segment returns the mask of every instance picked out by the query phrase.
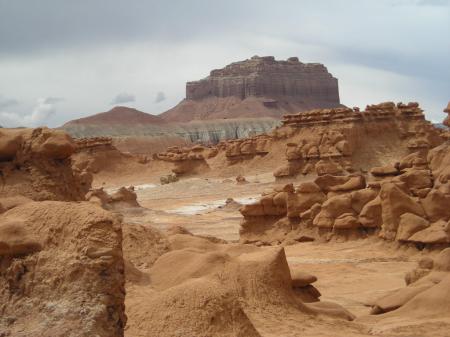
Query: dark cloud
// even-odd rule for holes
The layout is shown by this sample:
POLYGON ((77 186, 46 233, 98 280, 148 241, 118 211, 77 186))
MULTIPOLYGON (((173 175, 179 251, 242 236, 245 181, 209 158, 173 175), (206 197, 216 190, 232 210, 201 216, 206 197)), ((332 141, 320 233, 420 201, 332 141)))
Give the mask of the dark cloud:
POLYGON ((136 100, 134 95, 124 92, 117 94, 110 104, 114 105, 117 104, 122 104, 126 103, 133 102, 136 100))
POLYGON ((233 1, 231 5, 226 2, 211 2, 207 0, 174 1, 140 0, 127 1, 119 0, 93 0, 89 1, 55 0, 41 0, 37 1, 19 0, 0 0, 0 55, 17 54, 47 50, 57 48, 104 44, 114 44, 120 41, 132 42, 145 40, 146 41, 172 42, 217 33, 231 27, 251 9, 251 5, 255 0, 239 3, 239 10, 235 9, 239 2, 233 1))
POLYGON ((158 92, 155 98, 154 103, 159 103, 166 100, 166 96, 165 93, 160 91, 161 92, 158 92))

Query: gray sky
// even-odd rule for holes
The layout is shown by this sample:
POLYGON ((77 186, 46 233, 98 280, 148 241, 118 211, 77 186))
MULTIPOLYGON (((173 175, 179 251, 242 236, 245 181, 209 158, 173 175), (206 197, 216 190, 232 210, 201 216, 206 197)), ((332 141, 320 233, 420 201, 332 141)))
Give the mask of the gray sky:
POLYGON ((108 110, 115 104, 127 105, 149 113, 158 114, 177 104, 185 96, 185 82, 206 77, 210 70, 255 55, 274 55, 278 60, 297 55, 302 62, 323 62, 332 74, 339 79, 341 102, 350 106, 360 106, 390 100, 406 102, 412 100, 420 102, 430 120, 440 121, 444 118, 443 110, 450 98, 450 0, 256 0, 174 0, 156 1, 146 0, 0 0, 0 125, 7 126, 23 125, 30 126, 42 125, 59 126, 68 120, 108 110))

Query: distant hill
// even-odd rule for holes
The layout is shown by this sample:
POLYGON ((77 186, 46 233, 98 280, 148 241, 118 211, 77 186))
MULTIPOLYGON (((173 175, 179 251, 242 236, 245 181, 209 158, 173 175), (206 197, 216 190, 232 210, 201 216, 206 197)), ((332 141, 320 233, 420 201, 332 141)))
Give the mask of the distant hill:
POLYGON ((122 125, 131 125, 135 124, 139 125, 152 124, 164 124, 165 122, 161 117, 153 115, 140 111, 136 109, 122 106, 117 106, 106 112, 102 112, 91 116, 73 120, 66 123, 62 126, 65 127, 75 125, 122 125))

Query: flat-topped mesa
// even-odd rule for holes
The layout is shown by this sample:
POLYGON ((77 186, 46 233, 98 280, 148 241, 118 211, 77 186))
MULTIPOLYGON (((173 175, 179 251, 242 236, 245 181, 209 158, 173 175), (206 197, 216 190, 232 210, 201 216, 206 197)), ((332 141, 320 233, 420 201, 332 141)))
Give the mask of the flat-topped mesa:
MULTIPOLYGON (((198 81, 188 82, 186 86, 186 99, 195 100, 207 97, 228 97, 233 96, 242 99, 249 97, 269 97, 286 96, 295 97, 300 100, 328 102, 339 106, 338 81, 328 71, 324 65, 317 63, 301 63, 296 56, 284 61, 275 60, 273 56, 261 57, 255 56, 250 59, 233 63, 222 69, 211 70, 209 77, 198 81)), ((267 104, 272 104, 268 100, 267 104)))
POLYGON ((422 110, 417 102, 411 102, 407 104, 390 102, 385 102, 379 104, 367 105, 365 111, 360 111, 359 107, 349 108, 317 109, 295 114, 284 115, 282 124, 297 127, 303 127, 317 125, 323 125, 333 123, 371 122, 393 120, 399 121, 406 120, 426 120, 422 110))

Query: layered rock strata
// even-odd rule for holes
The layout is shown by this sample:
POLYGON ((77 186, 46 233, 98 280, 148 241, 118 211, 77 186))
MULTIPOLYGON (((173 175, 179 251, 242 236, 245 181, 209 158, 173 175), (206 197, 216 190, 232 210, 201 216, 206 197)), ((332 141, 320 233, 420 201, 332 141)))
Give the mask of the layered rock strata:
MULTIPOLYGON (((186 100, 197 100, 208 96, 223 97, 233 96, 244 99, 250 96, 288 96, 297 97, 301 100, 307 100, 339 104, 339 97, 337 80, 329 73, 324 65, 317 63, 306 64, 301 62, 295 56, 285 61, 277 61, 273 56, 263 57, 255 56, 248 60, 233 63, 222 69, 212 70, 209 77, 199 81, 190 82, 186 83, 186 100)), ((268 101, 267 104, 276 104, 276 101, 268 101)))

